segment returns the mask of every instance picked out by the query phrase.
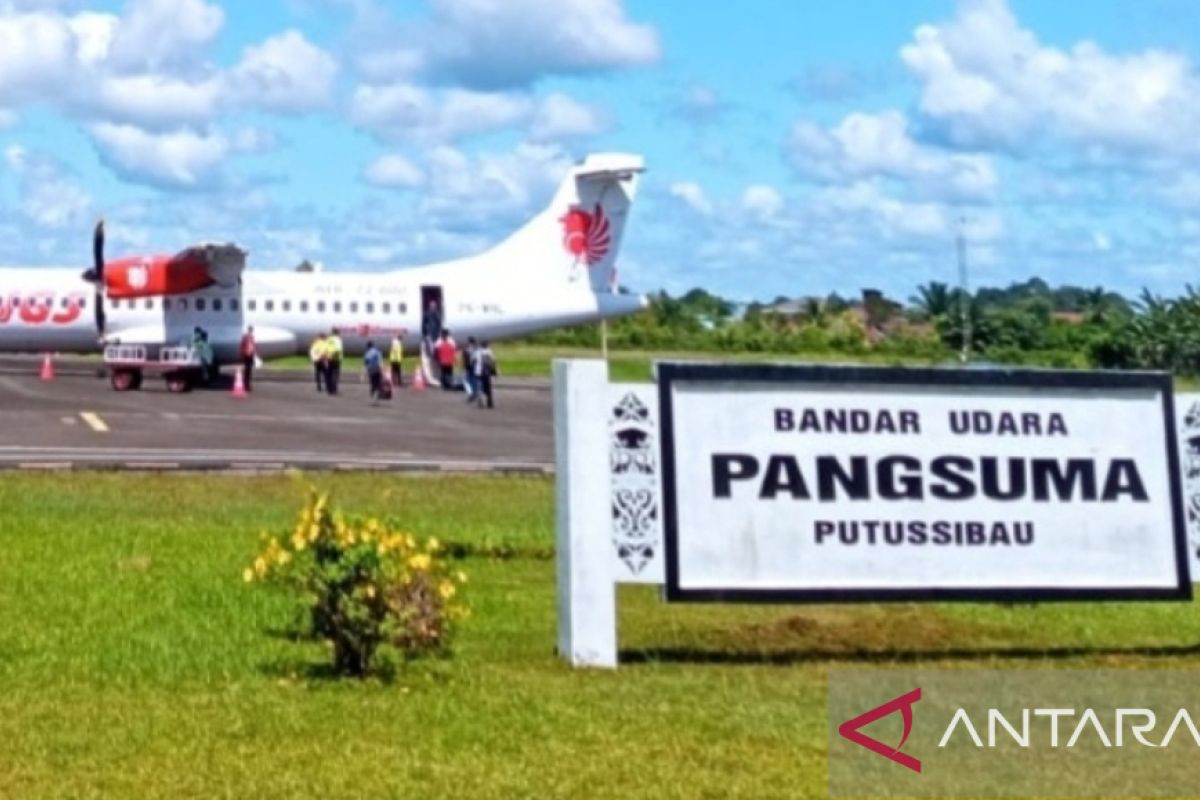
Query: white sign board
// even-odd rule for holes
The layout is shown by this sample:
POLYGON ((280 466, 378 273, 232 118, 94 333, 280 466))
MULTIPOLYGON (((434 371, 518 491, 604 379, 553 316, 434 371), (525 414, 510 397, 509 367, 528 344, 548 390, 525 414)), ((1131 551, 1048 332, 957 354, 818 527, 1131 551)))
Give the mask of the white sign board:
POLYGON ((1191 595, 1170 376, 1159 374, 659 364, 667 598, 675 600, 1104 599, 1188 599, 1191 595))

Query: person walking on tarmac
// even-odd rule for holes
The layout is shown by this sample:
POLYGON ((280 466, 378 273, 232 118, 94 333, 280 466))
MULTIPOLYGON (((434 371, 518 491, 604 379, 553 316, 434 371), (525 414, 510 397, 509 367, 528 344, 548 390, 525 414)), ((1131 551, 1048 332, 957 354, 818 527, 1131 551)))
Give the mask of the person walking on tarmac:
POLYGON ((317 391, 322 392, 326 391, 327 373, 328 366, 326 338, 323 333, 319 333, 310 347, 310 357, 314 370, 314 377, 317 391))
POLYGON ((443 389, 448 391, 453 388, 453 382, 454 364, 457 350, 449 330, 443 330, 441 338, 438 342, 435 351, 440 374, 440 382, 443 389))
POLYGON ((257 356, 257 352, 253 326, 248 326, 240 342, 239 353, 242 361, 243 373, 243 385, 247 393, 252 391, 252 375, 257 356))
POLYGON ((377 405, 379 400, 383 395, 382 355, 372 341, 368 341, 363 359, 364 367, 368 375, 372 405, 377 405))
POLYGON ((470 403, 475 397, 478 391, 478 384, 473 367, 474 355, 477 345, 476 338, 471 335, 462 351, 463 381, 466 394, 466 402, 470 403))
POLYGON ((477 387, 476 395, 479 407, 483 407, 485 397, 488 409, 494 408, 493 387, 493 379, 498 373, 495 357, 485 339, 475 351, 472 364, 477 387))
POLYGON ((403 352, 403 343, 400 335, 395 335, 392 340, 388 358, 390 368, 392 385, 396 387, 403 385, 402 374, 403 352))
POLYGON ((331 395, 337 395, 340 381, 341 365, 344 352, 343 343, 338 328, 333 328, 330 335, 326 339, 327 372, 326 376, 327 392, 331 395))

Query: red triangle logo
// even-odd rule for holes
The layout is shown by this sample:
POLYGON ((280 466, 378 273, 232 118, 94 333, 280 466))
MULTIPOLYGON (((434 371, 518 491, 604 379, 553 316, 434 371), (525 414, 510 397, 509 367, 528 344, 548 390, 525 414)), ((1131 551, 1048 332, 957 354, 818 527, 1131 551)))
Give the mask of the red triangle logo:
POLYGON ((842 724, 838 730, 840 736, 917 773, 922 772, 922 766, 919 760, 901 751, 912 730, 913 724, 913 705, 922 698, 922 690, 918 688, 848 721, 842 724), (899 744, 893 748, 862 733, 860 729, 896 712, 901 713, 904 727, 903 735, 899 744))

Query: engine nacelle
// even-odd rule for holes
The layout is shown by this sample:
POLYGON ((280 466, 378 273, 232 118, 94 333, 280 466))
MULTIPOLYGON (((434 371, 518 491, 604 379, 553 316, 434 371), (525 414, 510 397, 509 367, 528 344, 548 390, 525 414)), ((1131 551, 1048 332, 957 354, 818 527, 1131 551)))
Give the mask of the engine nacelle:
POLYGON ((132 257, 116 260, 106 265, 104 272, 106 295, 115 299, 166 296, 192 292, 215 284, 227 288, 236 286, 245 267, 247 251, 233 244, 201 244, 189 248, 173 256, 160 256, 132 257))

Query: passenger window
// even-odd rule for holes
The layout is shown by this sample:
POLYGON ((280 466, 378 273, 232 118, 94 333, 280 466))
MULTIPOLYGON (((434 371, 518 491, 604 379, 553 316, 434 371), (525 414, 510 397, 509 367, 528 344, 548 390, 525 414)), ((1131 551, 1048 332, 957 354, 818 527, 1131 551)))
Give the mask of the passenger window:
POLYGON ((374 303, 366 303, 365 309, 367 314, 374 314, 374 303))
POLYGON ((333 302, 333 313, 340 313, 342 309, 340 302, 333 302))
POLYGON ((358 302, 351 302, 349 308, 351 313, 358 313, 358 302))
POLYGON ((80 309, 85 309, 87 306, 87 301, 86 297, 79 297, 75 301, 80 309))
POLYGON ((399 313, 403 314, 407 313, 407 308, 405 303, 401 303, 400 305, 399 303, 399 313))
POLYGON ((303 313, 307 313, 309 309, 309 303, 306 301, 300 301, 299 306, 299 310, 303 313))
POLYGON ((206 298, 198 298, 195 303, 195 307, 197 311, 206 311, 206 298))
POLYGON ((239 306, 239 301, 236 299, 230 299, 230 310, 237 313, 239 306))
POLYGON ((324 301, 319 301, 317 304, 317 309, 318 313, 325 313, 326 309, 326 305, 324 301))
POLYGON ((381 308, 381 312, 384 314, 389 314, 391 311, 391 304, 388 302, 383 302, 381 308))
POLYGON ((152 310, 154 307, 154 300, 149 298, 144 301, 144 307, 148 310, 152 310))
POLYGON ((170 298, 163 298, 163 307, 164 311, 170 310, 172 303, 170 298))
POLYGON ((290 312, 291 308, 291 302, 286 300, 282 302, 282 312, 290 312))
POLYGON ((266 300, 264 303, 264 310, 271 313, 274 309, 274 304, 273 300, 266 300))
POLYGON ((178 302, 180 311, 188 311, 188 303, 187 299, 182 298, 178 300, 178 302))
POLYGON ((255 311, 257 306, 256 300, 252 299, 247 301, 247 310, 251 311, 255 311))
POLYGON ((213 310, 218 312, 222 310, 223 306, 222 301, 219 297, 213 300, 213 310))

